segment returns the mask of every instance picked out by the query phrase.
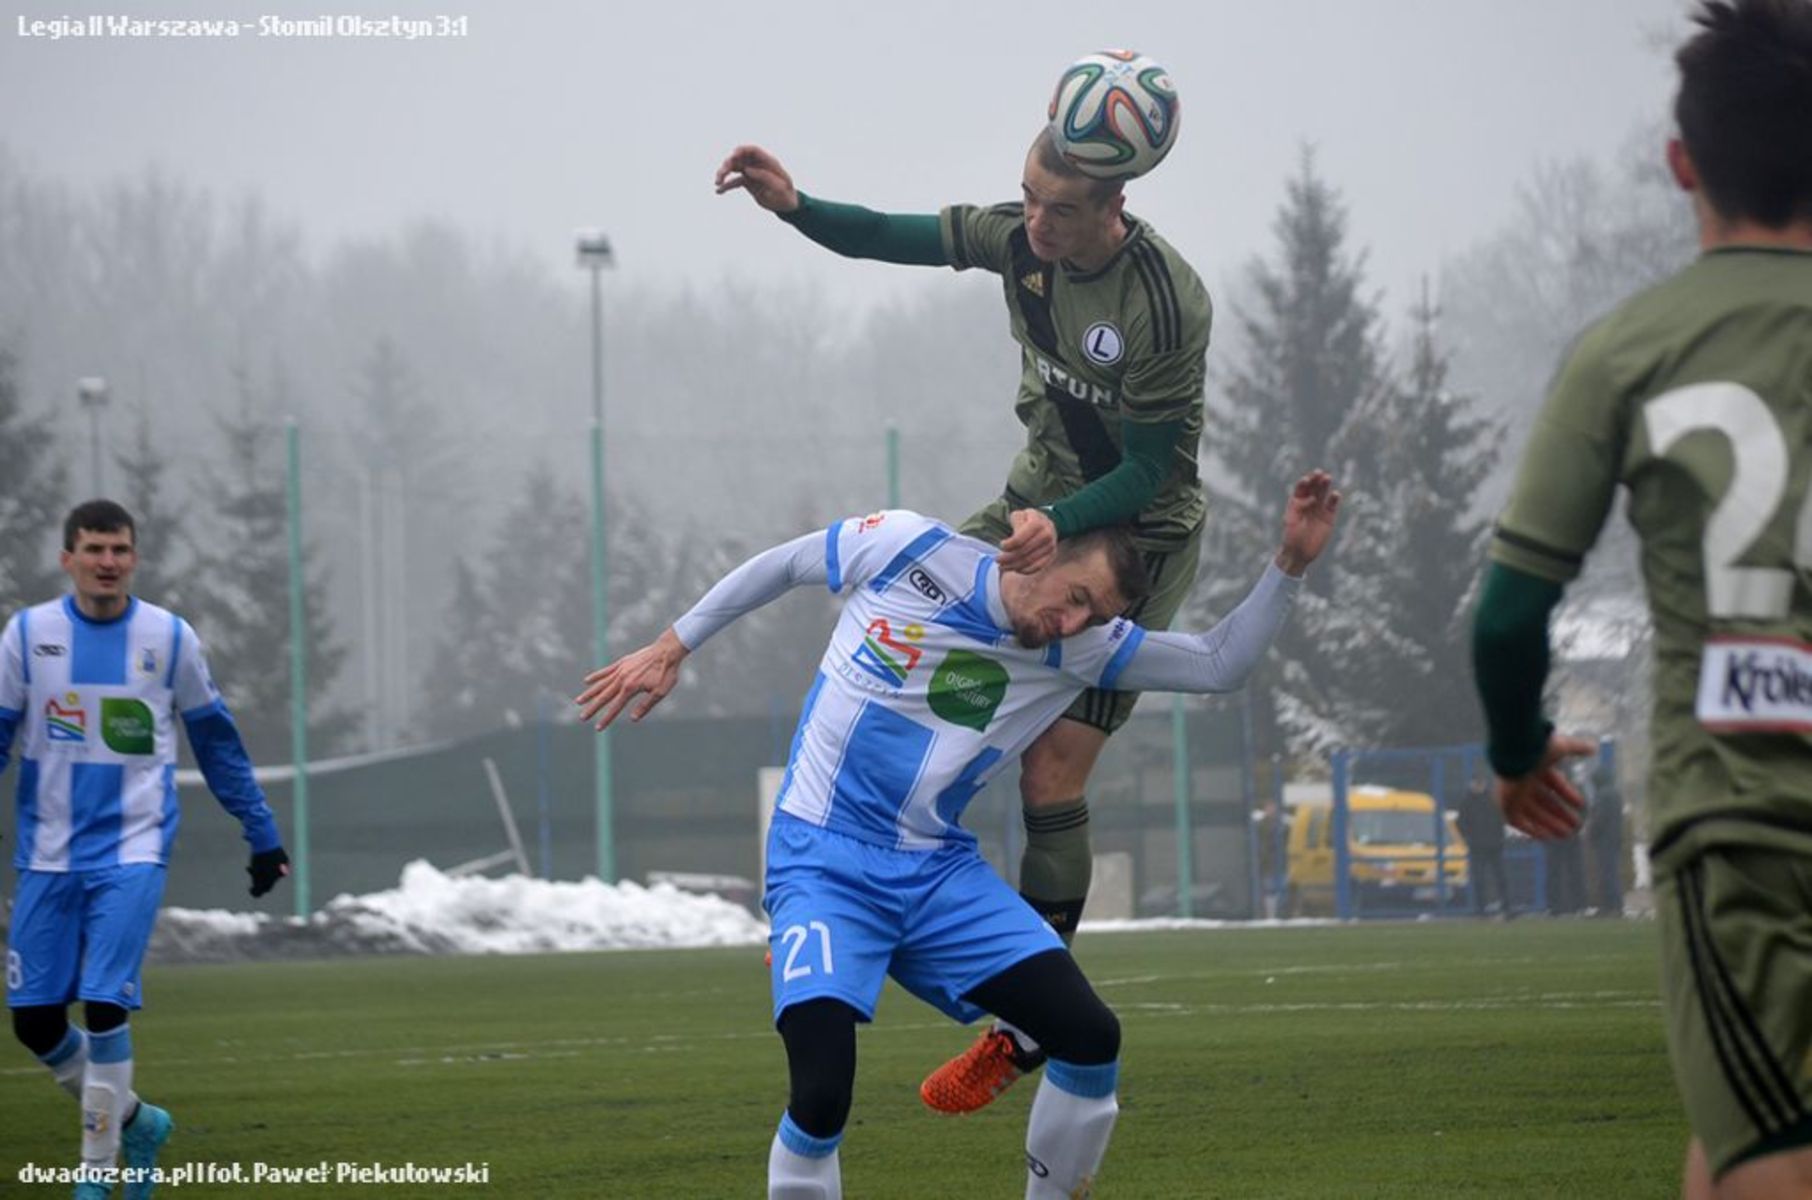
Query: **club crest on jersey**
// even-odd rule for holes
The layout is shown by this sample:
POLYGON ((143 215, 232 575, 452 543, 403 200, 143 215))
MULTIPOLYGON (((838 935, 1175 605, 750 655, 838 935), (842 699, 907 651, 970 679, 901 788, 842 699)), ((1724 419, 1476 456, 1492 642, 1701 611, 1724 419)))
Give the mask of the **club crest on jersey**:
POLYGON ((1124 341, 1120 330, 1110 322, 1097 322, 1089 327, 1082 336, 1081 343, 1083 352, 1090 361, 1100 365, 1112 365, 1122 357, 1124 350, 1124 341))
POLYGON ((139 659, 139 671, 146 676, 154 676, 157 672, 157 661, 155 651, 149 647, 141 648, 139 659))
POLYGON ((1040 271, 1035 271, 1022 276, 1019 282, 1023 289, 1042 299, 1045 295, 1044 273, 1040 271))
POLYGON ((70 691, 59 700, 54 697, 47 700, 45 708, 46 734, 47 740, 55 742, 86 742, 86 710, 82 708, 79 694, 70 691))

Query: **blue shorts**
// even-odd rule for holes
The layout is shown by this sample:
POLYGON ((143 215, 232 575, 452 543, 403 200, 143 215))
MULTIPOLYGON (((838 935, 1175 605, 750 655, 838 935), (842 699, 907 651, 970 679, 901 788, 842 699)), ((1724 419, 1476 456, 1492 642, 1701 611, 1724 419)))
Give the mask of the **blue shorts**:
POLYGON ((967 992, 1022 960, 1064 945, 1048 923, 1022 900, 971 845, 926 852, 886 849, 776 813, 769 833, 764 904, 771 920, 773 1012, 776 1022, 789 1006, 826 996, 848 1003, 865 1020, 871 1020, 887 974, 909 991, 962 1023, 974 1020, 984 1012, 961 998, 967 992))
POLYGON ((129 864, 83 872, 19 871, 6 960, 7 1003, 10 1008, 67 1004, 76 1000, 105 1002, 136 1011, 142 1004, 141 969, 163 894, 166 874, 162 864, 129 864))

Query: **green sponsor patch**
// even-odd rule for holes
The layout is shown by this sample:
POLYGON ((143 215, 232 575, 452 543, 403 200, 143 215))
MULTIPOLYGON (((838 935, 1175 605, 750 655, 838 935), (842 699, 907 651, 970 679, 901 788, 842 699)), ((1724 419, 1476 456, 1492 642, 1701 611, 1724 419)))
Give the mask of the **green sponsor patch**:
POLYGON ((120 754, 149 755, 155 751, 155 727, 151 710, 143 701, 131 698, 103 698, 101 709, 101 731, 104 744, 110 749, 120 754))
POLYGON ((960 649, 950 653, 936 669, 929 685, 928 704, 936 715, 951 723, 981 731, 987 727, 1004 698, 1008 680, 1007 668, 995 661, 960 649))

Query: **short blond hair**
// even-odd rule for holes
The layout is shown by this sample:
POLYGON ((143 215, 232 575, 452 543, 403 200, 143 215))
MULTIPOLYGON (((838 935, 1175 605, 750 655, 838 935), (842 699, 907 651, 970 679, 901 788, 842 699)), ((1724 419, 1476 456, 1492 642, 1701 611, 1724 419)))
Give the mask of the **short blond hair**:
POLYGON ((1084 172, 1065 156, 1058 147, 1049 125, 1040 129, 1031 148, 1040 166, 1060 177, 1086 180, 1089 185, 1088 198, 1097 207, 1107 204, 1123 193, 1123 181, 1099 179, 1084 172))

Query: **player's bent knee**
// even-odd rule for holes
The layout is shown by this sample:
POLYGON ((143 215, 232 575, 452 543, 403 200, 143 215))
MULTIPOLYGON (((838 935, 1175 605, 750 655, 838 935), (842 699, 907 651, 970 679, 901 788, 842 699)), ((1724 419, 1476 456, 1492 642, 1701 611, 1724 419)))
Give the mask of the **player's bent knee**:
POLYGON ((1046 1043, 1045 1048, 1053 1057, 1079 1065, 1097 1065, 1112 1062, 1118 1058, 1121 1044, 1121 1028, 1116 1014, 1100 999, 1091 995, 1089 1003, 1081 1004, 1058 1032, 1058 1037, 1046 1043))
POLYGON ((16 1039, 35 1055, 41 1058, 55 1050, 67 1034, 68 1024, 64 1007, 60 1005, 18 1007, 12 1010, 13 1027, 16 1039))
POLYGON ((87 1027, 90 1033, 105 1033, 126 1024, 129 1017, 128 1011, 120 1006, 100 1001, 85 1001, 84 1012, 87 1027))
POLYGON ((831 1138, 844 1128, 853 1100, 853 1081, 832 1079, 822 1074, 812 1074, 794 1081, 789 1097, 788 1110, 794 1123, 804 1132, 815 1138, 831 1138))
POLYGON ((789 1007, 782 1015, 779 1028, 788 1053, 790 1084, 788 1110, 794 1123, 806 1134, 819 1138, 832 1137, 844 1128, 852 1102, 855 1067, 855 1010, 841 1001, 821 998, 789 1007))

